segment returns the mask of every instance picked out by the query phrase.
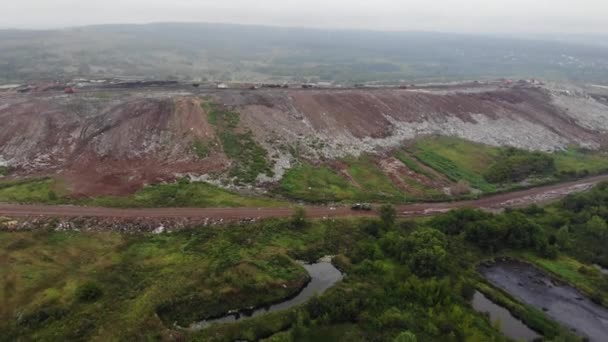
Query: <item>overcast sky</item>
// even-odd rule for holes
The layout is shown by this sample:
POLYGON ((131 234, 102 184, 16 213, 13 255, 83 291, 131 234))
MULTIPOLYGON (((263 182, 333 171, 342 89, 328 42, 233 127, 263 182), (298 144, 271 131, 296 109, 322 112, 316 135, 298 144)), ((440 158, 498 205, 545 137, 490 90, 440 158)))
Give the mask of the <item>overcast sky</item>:
POLYGON ((47 28, 114 23, 187 22, 216 22, 330 28, 346 28, 388 30, 411 30, 498 33, 608 33, 608 0, 0 0, 0 27, 29 28, 47 28))

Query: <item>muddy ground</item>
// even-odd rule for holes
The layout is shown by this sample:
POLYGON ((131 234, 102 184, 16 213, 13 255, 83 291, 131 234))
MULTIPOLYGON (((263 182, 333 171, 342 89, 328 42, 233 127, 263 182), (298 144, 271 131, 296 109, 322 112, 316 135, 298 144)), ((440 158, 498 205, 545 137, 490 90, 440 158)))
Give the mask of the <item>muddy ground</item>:
POLYGON ((586 337, 591 341, 601 342, 606 340, 608 333, 608 309, 594 303, 575 289, 552 278, 528 264, 512 260, 506 260, 489 267, 484 266, 480 270, 489 281, 526 303, 546 312, 549 316, 570 328, 578 334, 586 337))

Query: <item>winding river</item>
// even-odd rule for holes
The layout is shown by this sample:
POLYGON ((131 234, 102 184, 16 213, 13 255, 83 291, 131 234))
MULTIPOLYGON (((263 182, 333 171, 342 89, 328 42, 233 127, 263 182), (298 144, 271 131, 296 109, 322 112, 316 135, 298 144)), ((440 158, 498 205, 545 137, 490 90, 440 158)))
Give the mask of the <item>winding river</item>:
POLYGON ((250 311, 241 311, 227 314, 224 316, 214 319, 206 320, 194 323, 188 328, 191 330, 199 330, 204 329, 213 324, 231 323, 242 319, 259 316, 268 313, 278 311, 285 310, 304 303, 316 294, 321 294, 343 278, 342 273, 331 264, 332 263, 325 258, 316 263, 302 265, 310 275, 311 281, 294 297, 279 303, 250 311))

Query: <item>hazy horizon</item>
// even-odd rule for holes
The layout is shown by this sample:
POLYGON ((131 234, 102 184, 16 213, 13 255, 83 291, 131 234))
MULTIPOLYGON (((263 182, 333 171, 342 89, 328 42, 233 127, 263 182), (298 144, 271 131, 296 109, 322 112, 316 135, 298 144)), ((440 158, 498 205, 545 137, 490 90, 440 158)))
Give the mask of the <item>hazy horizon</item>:
POLYGON ((495 0, 490 2, 478 0, 438 0, 433 2, 414 0, 406 2, 395 0, 379 0, 372 3, 354 3, 343 0, 324 1, 312 0, 305 2, 289 0, 234 0, 225 2, 182 0, 109 0, 99 3, 85 3, 74 0, 24 0, 10 3, 0 15, 0 29, 53 29, 107 24, 188 23, 218 23, 328 29, 347 29, 385 31, 417 31, 492 34, 578 34, 603 35, 608 34, 608 2, 597 0, 583 0, 574 5, 571 1, 561 0, 528 2, 524 0, 495 0))

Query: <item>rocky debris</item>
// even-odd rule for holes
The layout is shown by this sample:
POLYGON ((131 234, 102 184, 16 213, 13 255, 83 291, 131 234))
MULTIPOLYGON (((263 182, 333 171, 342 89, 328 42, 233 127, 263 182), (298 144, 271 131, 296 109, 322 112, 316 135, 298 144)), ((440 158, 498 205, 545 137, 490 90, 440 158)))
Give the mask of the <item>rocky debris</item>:
POLYGON ((30 217, 15 219, 0 218, 0 231, 20 231, 43 230, 88 232, 103 231, 107 231, 121 233, 145 233, 160 234, 202 227, 220 225, 230 222, 239 223, 253 223, 258 219, 252 218, 229 221, 222 219, 213 219, 209 218, 201 219, 164 219, 162 220, 150 218, 102 218, 86 217, 68 218, 30 217))
POLYGON ((255 183, 245 186, 263 188, 268 183, 277 183, 298 158, 314 162, 327 161, 364 153, 379 155, 385 151, 402 146, 407 141, 426 135, 447 135, 496 146, 511 146, 528 150, 555 151, 575 145, 596 150, 603 146, 608 128, 608 106, 589 94, 587 89, 567 85, 527 83, 507 87, 476 83, 400 88, 329 89, 264 88, 255 90, 239 89, 199 89, 186 91, 170 83, 148 84, 137 82, 123 88, 91 88, 68 96, 61 92, 3 93, 0 108, 0 166, 11 166, 18 176, 47 174, 62 177, 77 196, 116 195, 131 193, 146 184, 174 181, 177 175, 192 175, 223 187, 231 163, 218 143, 216 128, 209 122, 207 110, 201 104, 204 99, 240 113, 239 129, 252 132, 254 140, 266 149, 273 165, 273 177, 258 175, 255 183), (211 146, 208 157, 200 158, 191 149, 195 142, 207 143, 211 146))

